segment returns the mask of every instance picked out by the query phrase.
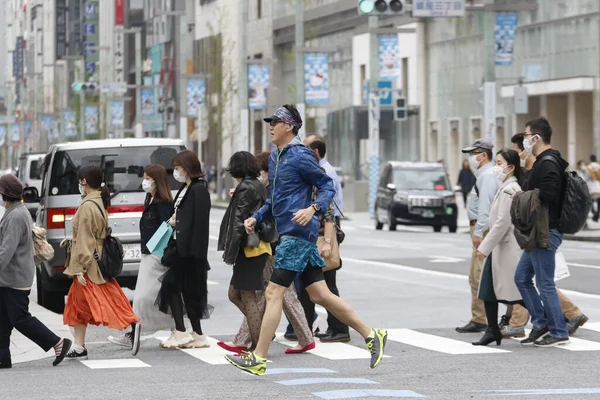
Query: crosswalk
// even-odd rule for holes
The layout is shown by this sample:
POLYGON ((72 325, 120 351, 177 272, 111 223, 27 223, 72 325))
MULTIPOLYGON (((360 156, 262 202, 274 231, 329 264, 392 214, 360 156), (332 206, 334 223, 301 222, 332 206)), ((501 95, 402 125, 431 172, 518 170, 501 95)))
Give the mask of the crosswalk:
MULTIPOLYGON (((436 330, 432 333, 428 333, 417 330, 402 328, 388 330, 388 343, 386 349, 386 358, 402 357, 409 352, 425 351, 435 354, 455 356, 491 355, 505 355, 522 351, 522 347, 516 343, 506 339, 501 346, 492 345, 488 346, 474 346, 470 343, 480 338, 480 334, 461 335, 448 328, 436 330)), ((370 355, 365 346, 361 346, 363 340, 355 340, 351 343, 322 343, 318 342, 316 348, 310 351, 306 355, 334 361, 370 359, 370 355)), ((591 352, 600 352, 600 323, 590 323, 580 329, 578 335, 586 338, 572 337, 570 344, 550 349, 544 351, 591 352)), ((207 365, 224 365, 228 364, 224 357, 228 352, 217 345, 220 339, 208 336, 210 347, 201 349, 185 349, 175 350, 186 354, 207 365)), ((152 367, 152 362, 135 359, 113 359, 109 360, 91 360, 81 361, 82 364, 91 369, 126 368, 145 368, 152 367)), ((281 333, 277 333, 277 337, 271 353, 277 355, 281 348, 294 347, 297 343, 286 340, 281 333)), ((147 343, 156 343, 167 338, 166 332, 159 332, 147 339, 147 343)), ((292 359, 298 356, 290 356, 286 358, 292 359)), ((523 338, 512 338, 516 341, 523 338)))

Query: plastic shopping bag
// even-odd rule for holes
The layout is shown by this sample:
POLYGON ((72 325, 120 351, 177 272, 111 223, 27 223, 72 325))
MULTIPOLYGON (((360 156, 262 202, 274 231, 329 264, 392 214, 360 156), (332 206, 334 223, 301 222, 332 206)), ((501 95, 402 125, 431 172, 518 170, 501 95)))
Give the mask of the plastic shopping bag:
POLYGON ((570 277, 570 273, 564 254, 561 252, 556 252, 555 261, 555 269, 554 280, 557 281, 570 277))
POLYGON ((148 250, 154 255, 162 258, 164 250, 168 243, 173 233, 173 229, 168 222, 163 222, 149 241, 148 240, 147 246, 148 250))

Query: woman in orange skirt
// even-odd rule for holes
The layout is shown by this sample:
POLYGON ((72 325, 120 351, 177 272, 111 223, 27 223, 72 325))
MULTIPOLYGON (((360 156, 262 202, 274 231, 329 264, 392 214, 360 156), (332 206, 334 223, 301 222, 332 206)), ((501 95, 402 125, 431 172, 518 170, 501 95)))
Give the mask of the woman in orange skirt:
POLYGON ((95 257, 95 251, 101 259, 103 244, 107 229, 107 210, 110 205, 110 189, 102 182, 103 174, 101 168, 94 166, 85 166, 78 171, 79 189, 82 196, 82 202, 72 221, 73 237, 68 249, 65 274, 74 277, 68 296, 63 316, 64 324, 74 327, 74 344, 65 359, 87 359, 88 354, 85 345, 85 337, 87 325, 102 325, 114 329, 121 330, 140 321, 134 313, 128 300, 115 279, 104 280, 95 257))

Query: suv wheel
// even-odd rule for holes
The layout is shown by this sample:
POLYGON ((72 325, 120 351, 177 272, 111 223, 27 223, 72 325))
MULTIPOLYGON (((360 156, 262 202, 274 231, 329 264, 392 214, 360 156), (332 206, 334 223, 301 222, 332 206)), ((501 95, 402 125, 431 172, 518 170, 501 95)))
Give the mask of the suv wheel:
POLYGON ((393 216, 391 211, 388 212, 389 227, 389 231, 396 231, 397 225, 397 223, 393 216))
POLYGON ((37 288, 38 300, 38 304, 43 307, 53 312, 60 314, 64 312, 65 303, 64 299, 65 295, 61 292, 47 291, 49 290, 44 289, 42 279, 43 279, 42 274, 37 268, 36 271, 37 288))
POLYGON ((452 233, 456 233, 457 231, 457 225, 450 225, 449 228, 449 232, 452 233))
POLYGON ((433 225, 434 232, 441 232, 442 228, 442 226, 440 225, 435 225, 434 227, 433 225))

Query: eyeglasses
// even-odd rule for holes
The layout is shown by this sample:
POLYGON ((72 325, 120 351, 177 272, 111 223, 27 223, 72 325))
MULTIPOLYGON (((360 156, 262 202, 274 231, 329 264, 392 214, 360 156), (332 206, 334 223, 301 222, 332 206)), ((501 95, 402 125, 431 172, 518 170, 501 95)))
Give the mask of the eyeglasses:
POLYGON ((294 122, 296 121, 290 120, 273 120, 269 122, 269 124, 271 127, 275 127, 278 123, 284 123, 289 124, 294 122))

